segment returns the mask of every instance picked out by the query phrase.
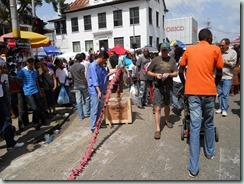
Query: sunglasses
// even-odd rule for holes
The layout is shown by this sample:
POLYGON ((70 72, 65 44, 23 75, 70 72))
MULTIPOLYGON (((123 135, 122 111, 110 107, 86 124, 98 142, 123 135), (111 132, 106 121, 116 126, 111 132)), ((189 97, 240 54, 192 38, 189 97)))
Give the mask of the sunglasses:
POLYGON ((220 47, 224 47, 226 45, 219 45, 220 47))

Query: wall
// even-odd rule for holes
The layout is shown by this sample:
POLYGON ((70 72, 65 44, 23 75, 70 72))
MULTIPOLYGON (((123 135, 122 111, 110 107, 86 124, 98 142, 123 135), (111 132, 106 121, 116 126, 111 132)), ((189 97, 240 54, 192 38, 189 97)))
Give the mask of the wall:
POLYGON ((141 36, 141 48, 149 43, 149 35, 153 37, 153 46, 156 47, 156 37, 160 38, 161 43, 163 39, 163 28, 162 17, 164 8, 162 0, 159 4, 157 0, 152 0, 148 1, 143 1, 133 1, 125 3, 118 4, 110 6, 106 6, 94 9, 87 10, 71 13, 66 14, 67 35, 58 35, 57 38, 56 45, 60 47, 62 51, 73 52, 72 43, 76 41, 80 41, 81 45, 81 51, 85 51, 85 40, 93 40, 94 50, 99 50, 99 40, 108 39, 109 48, 114 47, 114 38, 119 37, 124 37, 124 46, 126 49, 130 49, 130 36, 133 36, 133 25, 130 25, 129 12, 129 8, 134 7, 139 7, 140 13, 140 24, 135 24, 135 36, 141 36), (123 15, 123 26, 119 27, 114 27, 113 22, 113 11, 118 9, 122 9, 123 15), (107 28, 103 29, 98 29, 98 21, 97 14, 106 12, 107 28), (82 17, 86 15, 91 15, 92 19, 92 31, 84 31, 84 21, 82 17), (71 18, 78 17, 79 31, 77 32, 72 32, 71 27, 71 18), (153 25, 147 26, 149 25, 148 16, 148 9, 149 5, 153 10, 153 25), (160 27, 156 27, 156 10, 160 13, 159 17, 159 21, 160 27), (66 48, 68 44, 68 49, 66 48))
POLYGON ((166 37, 168 37, 170 41, 176 40, 174 39, 180 40, 185 44, 193 44, 197 43, 198 23, 191 17, 183 17, 185 18, 170 19, 166 20, 165 23, 165 31, 166 37))

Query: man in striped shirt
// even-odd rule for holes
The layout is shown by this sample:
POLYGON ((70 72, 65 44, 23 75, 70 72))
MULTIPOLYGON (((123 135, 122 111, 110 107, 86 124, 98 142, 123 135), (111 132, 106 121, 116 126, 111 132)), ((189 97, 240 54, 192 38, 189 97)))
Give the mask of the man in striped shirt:
POLYGON ((38 81, 38 73, 34 68, 34 60, 33 58, 29 58, 26 62, 27 62, 27 66, 21 69, 18 73, 17 77, 19 85, 22 86, 24 92, 25 98, 26 96, 27 103, 29 106, 33 111, 33 124, 37 131, 38 130, 39 130, 42 124, 45 124, 45 116, 41 110, 39 101, 39 97, 42 97, 42 93, 39 86, 38 81))

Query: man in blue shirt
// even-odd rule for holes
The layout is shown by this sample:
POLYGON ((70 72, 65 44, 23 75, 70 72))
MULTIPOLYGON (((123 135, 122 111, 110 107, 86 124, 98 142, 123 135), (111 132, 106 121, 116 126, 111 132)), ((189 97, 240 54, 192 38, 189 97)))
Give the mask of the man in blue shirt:
POLYGON ((21 69, 18 73, 17 77, 19 85, 23 87, 24 94, 26 98, 27 102, 27 103, 33 111, 33 124, 37 131, 38 130, 39 130, 42 124, 45 124, 45 116, 41 110, 41 109, 39 106, 39 96, 42 97, 42 93, 39 86, 38 81, 38 73, 34 68, 34 60, 33 58, 29 58, 28 60, 27 58, 27 66, 21 69), (41 121, 41 122, 39 121, 40 119, 41 121))
POLYGON ((92 132, 94 132, 96 126, 96 122, 98 119, 100 115, 101 111, 103 107, 103 101, 102 99, 105 94, 107 87, 107 77, 108 71, 104 68, 103 64, 106 63, 106 62, 109 57, 108 53, 105 51, 101 51, 98 56, 98 57, 95 61, 90 64, 88 71, 87 80, 88 78, 88 90, 90 95, 91 101, 90 123, 90 127, 92 132))

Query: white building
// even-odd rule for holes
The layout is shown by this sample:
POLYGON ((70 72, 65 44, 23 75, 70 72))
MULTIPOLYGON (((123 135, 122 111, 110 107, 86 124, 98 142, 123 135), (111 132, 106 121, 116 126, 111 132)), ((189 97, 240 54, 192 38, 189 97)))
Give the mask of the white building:
POLYGON ((183 18, 169 19, 165 20, 165 36, 171 41, 175 40, 179 40, 181 41, 185 44, 193 44, 197 43, 198 39, 198 24, 196 20, 192 17, 185 17, 183 18))
POLYGON ((150 45, 157 48, 158 44, 163 41, 164 20, 164 16, 167 11, 164 0, 76 0, 66 12, 66 19, 50 20, 55 23, 56 37, 55 45, 64 52, 79 52, 88 51, 91 47, 95 51, 100 50, 102 46, 106 49, 114 47, 117 44, 121 44, 127 49, 133 49, 134 39, 138 48, 144 47, 146 45, 150 45))

